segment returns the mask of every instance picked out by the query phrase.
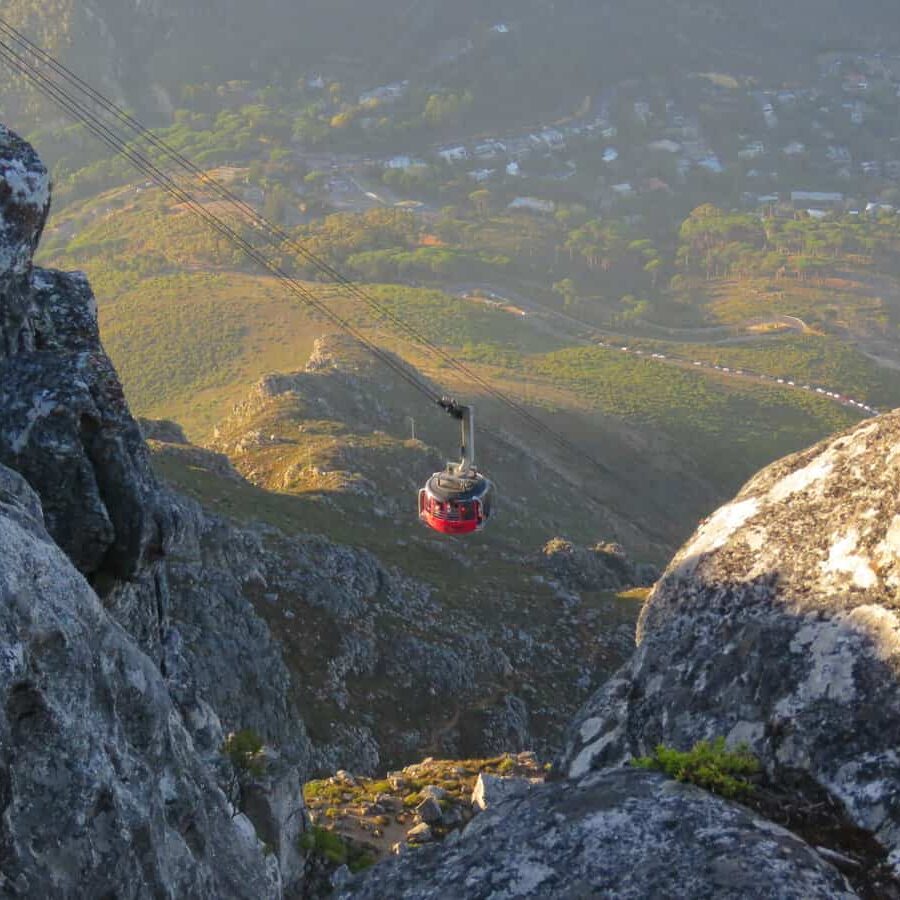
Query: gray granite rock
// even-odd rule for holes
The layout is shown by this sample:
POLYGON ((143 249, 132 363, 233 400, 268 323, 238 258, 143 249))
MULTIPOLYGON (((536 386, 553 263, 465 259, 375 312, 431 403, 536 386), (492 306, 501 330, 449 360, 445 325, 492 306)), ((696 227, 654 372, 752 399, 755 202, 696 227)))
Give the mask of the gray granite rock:
POLYGON ((110 617, 91 588, 45 531, 35 509, 33 494, 7 469, 0 471, 0 544, 0 896, 44 898, 55 897, 280 897, 281 879, 276 861, 268 859, 252 827, 236 816, 195 747, 157 667, 110 617))
POLYGON ((733 742, 746 741, 776 779, 780 771, 801 770, 842 803, 856 824, 874 833, 891 852, 894 869, 900 873, 900 451, 900 412, 893 412, 772 465, 752 479, 737 497, 706 520, 674 559, 644 608, 639 629, 639 647, 630 663, 586 705, 572 728, 561 765, 574 777, 647 752, 661 742, 685 749, 700 739, 723 735, 733 742))
POLYGON ((615 898, 621 900, 716 898, 720 900, 777 897, 783 900, 854 898, 843 877, 812 849, 786 830, 758 818, 746 809, 698 789, 646 771, 625 769, 587 775, 577 780, 535 786, 492 807, 475 818, 453 844, 427 848, 393 858, 351 882, 337 895, 345 900, 403 900, 512 900, 516 898, 615 898))
POLYGON ((31 148, 0 125, 0 464, 0 507, 0 670, 6 660, 10 674, 0 682, 7 697, 7 720, 0 722, 0 813, 0 893, 4 896, 279 896, 303 875, 296 838, 304 815, 299 785, 306 776, 311 752, 301 716, 286 698, 289 676, 268 628, 242 590, 259 546, 158 485, 141 431, 129 412, 119 380, 100 342, 96 303, 84 276, 35 269, 31 261, 49 206, 49 177, 31 148), (241 792, 234 810, 222 790, 234 777, 221 752, 225 730, 252 728, 279 746, 278 765, 241 792))

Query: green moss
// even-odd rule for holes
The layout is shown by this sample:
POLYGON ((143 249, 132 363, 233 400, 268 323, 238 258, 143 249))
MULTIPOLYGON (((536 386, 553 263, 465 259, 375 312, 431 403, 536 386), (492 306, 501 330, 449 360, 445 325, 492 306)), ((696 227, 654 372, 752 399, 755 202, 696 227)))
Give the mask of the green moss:
POLYGON ((392 789, 390 782, 386 780, 367 782, 364 787, 367 793, 374 797, 380 794, 387 794, 391 793, 392 789))
POLYGON ((679 781, 691 783, 727 798, 740 797, 753 791, 754 785, 747 779, 760 771, 759 761, 749 750, 746 744, 739 745, 733 750, 727 750, 725 739, 721 737, 713 741, 700 741, 689 751, 681 751, 659 744, 651 756, 634 759, 631 764, 639 768, 658 770, 679 781))

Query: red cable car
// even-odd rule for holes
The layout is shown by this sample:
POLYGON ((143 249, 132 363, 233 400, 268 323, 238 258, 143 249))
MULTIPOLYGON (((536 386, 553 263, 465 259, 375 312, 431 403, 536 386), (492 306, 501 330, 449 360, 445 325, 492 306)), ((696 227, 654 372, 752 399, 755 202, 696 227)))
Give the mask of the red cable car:
POLYGON ((453 417, 461 421, 462 433, 462 457, 460 463, 448 463, 445 471, 434 473, 418 494, 418 509, 420 521, 434 530, 446 534, 469 534, 483 529, 492 513, 493 484, 476 470, 474 459, 474 409, 470 406, 463 406, 448 398, 442 398, 440 405, 453 417))

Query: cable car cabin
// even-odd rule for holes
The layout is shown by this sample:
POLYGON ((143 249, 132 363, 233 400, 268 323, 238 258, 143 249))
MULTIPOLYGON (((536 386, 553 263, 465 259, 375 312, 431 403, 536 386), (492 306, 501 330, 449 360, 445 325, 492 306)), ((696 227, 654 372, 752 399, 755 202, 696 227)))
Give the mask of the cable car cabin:
POLYGON ((474 409, 470 406, 463 406, 448 398, 442 398, 439 403, 451 416, 460 420, 462 424, 462 457, 460 463, 448 463, 445 471, 434 473, 418 494, 418 512, 420 521, 434 530, 446 534, 469 534, 481 530, 492 514, 493 484, 476 470, 474 456, 474 409))
POLYGON ((435 473, 419 492, 419 516, 421 521, 436 531, 447 534, 466 534, 481 530, 489 519, 491 511, 492 486, 489 481, 474 471, 463 475, 446 471, 435 473))

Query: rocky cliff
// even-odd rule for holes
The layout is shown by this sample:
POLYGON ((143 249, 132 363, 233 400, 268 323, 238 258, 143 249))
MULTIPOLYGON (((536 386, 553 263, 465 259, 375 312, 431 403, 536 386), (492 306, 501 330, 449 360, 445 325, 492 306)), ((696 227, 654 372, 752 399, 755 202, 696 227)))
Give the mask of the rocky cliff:
POLYGON ((200 535, 216 525, 158 484, 140 428, 129 413, 118 378, 100 343, 94 298, 83 276, 35 269, 31 261, 49 209, 49 175, 31 148, 0 125, 0 665, 3 669, 0 723, 0 881, 6 896, 85 896, 278 896, 300 877, 302 865, 296 839, 305 819, 298 790, 311 752, 301 718, 287 696, 288 676, 268 629, 241 591, 180 589, 183 582, 201 583, 215 565, 200 549, 200 535), (221 753, 226 731, 254 727, 279 747, 253 779, 233 770, 221 753))

